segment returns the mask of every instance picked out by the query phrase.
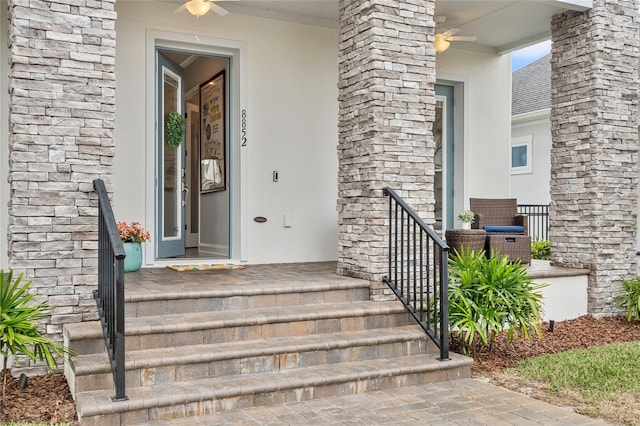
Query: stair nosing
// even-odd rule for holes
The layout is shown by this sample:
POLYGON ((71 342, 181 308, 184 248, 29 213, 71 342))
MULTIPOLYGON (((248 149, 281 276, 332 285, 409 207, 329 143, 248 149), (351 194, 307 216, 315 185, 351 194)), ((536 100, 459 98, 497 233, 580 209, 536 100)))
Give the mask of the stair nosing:
MULTIPOLYGON (((285 312, 281 306, 265 308, 253 308, 254 315, 248 317, 245 310, 216 311, 175 314, 153 315, 138 317, 127 317, 125 329, 125 336, 183 332, 233 327, 247 326, 316 320, 358 317, 371 314, 378 315, 408 312, 399 301, 385 302, 358 301, 356 302, 308 304, 289 306, 285 312), (179 320, 179 323, 172 323, 171 320, 179 320), (301 312, 294 312, 297 308, 301 312)), ((102 337, 102 331, 99 321, 96 321, 97 327, 91 330, 83 330, 81 339, 102 337)), ((73 341, 78 340, 78 336, 70 336, 73 341)))
POLYGON ((267 285, 257 286, 249 284, 242 284, 229 288, 219 288, 204 290, 186 291, 162 291, 140 292, 131 291, 125 294, 125 302, 130 303, 163 300, 194 299, 207 298, 227 298, 237 296, 250 296, 273 295, 292 293, 298 293, 319 292, 339 290, 348 290, 369 288, 369 283, 366 281, 361 281, 347 280, 349 281, 295 284, 289 286, 281 284, 267 285))

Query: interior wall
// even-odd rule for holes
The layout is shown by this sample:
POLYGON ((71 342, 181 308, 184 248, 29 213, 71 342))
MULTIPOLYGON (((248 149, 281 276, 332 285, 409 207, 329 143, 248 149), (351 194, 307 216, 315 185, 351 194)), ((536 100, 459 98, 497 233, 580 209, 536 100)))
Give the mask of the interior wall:
POLYGON ((185 90, 188 92, 199 87, 199 85, 207 81, 219 72, 226 69, 228 76, 228 59, 210 56, 199 56, 196 60, 187 67, 185 77, 185 90))
POLYGON ((7 94, 8 80, 8 47, 7 38, 8 22, 7 5, 6 1, 1 1, 0 7, 0 91, 3 95, 0 98, 0 268, 8 269, 8 247, 7 243, 8 221, 8 212, 7 207, 9 199, 8 166, 9 168, 8 147, 8 98, 7 94))
MULTIPOLYGON (((144 220, 149 198, 145 192, 145 176, 150 172, 139 165, 145 163, 145 143, 146 97, 154 95, 145 91, 147 74, 145 61, 146 31, 150 29, 220 38, 245 42, 247 46, 247 145, 240 154, 248 157, 247 247, 249 263, 292 262, 333 260, 337 259, 337 215, 336 211, 337 187, 337 30, 254 17, 231 14, 221 17, 211 12, 197 20, 187 13, 174 14, 175 4, 159 2, 149 9, 147 2, 117 2, 116 106, 115 211, 118 220, 144 220), (285 214, 291 216, 291 227, 285 227, 283 219, 285 214), (250 220, 257 216, 268 218, 266 224, 250 220), (273 182, 272 172, 279 171, 279 182, 273 182)), ((232 220, 238 220, 240 212, 233 212, 232 220)), ((150 229, 154 224, 144 223, 150 229)))
MULTIPOLYGON (((210 192, 200 193, 199 185, 190 185, 192 195, 199 194, 198 206, 200 211, 198 228, 199 232, 199 245, 200 251, 218 256, 228 257, 230 245, 230 186, 227 182, 227 187, 225 191, 210 192)), ((204 83, 224 69, 226 72, 226 82, 229 83, 229 59, 207 56, 201 56, 185 69, 185 90, 188 92, 204 83)), ((228 159, 230 155, 228 124, 226 122, 227 132, 225 140, 225 147, 228 159)), ((226 111, 229 112, 229 97, 225 96, 226 111)), ((231 164, 227 159, 227 176, 229 176, 231 164)), ((194 96, 195 105, 199 105, 199 97, 194 96)), ((199 174, 199 170, 194 170, 194 173, 199 174)), ((198 151, 192 154, 198 155, 198 151)))
MULTIPOLYGON (((468 205, 468 198, 473 197, 504 197, 508 195, 509 187, 509 165, 511 76, 509 55, 501 55, 464 50, 451 47, 445 52, 438 54, 436 64, 437 77, 452 81, 459 80, 464 82, 464 116, 455 118, 464 120, 464 169, 465 176, 464 205, 468 205)), ((455 198, 459 201, 459 195, 454 194, 455 198)))

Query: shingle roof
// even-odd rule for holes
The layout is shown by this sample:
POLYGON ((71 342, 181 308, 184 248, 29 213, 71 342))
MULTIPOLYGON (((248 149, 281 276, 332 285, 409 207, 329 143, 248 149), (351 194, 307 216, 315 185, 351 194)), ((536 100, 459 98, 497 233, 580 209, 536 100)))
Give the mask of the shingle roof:
POLYGON ((551 69, 550 62, 551 55, 548 55, 512 73, 512 115, 515 115, 550 108, 551 69))

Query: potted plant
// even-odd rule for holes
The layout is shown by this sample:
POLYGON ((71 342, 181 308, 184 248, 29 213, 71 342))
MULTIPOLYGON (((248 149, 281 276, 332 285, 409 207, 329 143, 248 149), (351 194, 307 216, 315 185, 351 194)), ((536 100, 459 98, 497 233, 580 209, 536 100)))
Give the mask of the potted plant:
POLYGON ((461 221, 462 223, 462 229, 471 229, 471 224, 474 222, 475 218, 474 213, 470 210, 466 210, 457 215, 457 219, 461 221))
POLYGON ((139 270, 142 264, 142 254, 141 243, 151 240, 150 233, 143 228, 139 222, 135 221, 128 224, 125 222, 118 222, 117 225, 120 237, 123 242, 125 253, 124 268, 124 272, 131 272, 139 270))

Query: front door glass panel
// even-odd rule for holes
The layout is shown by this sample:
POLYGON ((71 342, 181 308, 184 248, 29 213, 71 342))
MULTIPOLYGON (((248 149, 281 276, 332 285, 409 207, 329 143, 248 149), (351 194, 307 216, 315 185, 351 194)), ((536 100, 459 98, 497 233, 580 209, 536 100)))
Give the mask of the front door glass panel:
POLYGON ((165 69, 163 73, 163 136, 164 140, 163 147, 163 170, 164 174, 163 187, 164 196, 163 205, 163 224, 162 228, 164 240, 180 238, 181 234, 180 218, 182 201, 181 192, 182 194, 182 168, 180 150, 172 147, 166 142, 167 138, 167 124, 170 113, 180 111, 179 86, 179 79, 174 76, 170 71, 165 69))
POLYGON ((183 116, 184 112, 184 71, 180 66, 158 51, 157 82, 157 154, 156 206, 157 216, 156 229, 158 235, 155 239, 156 247, 156 258, 164 258, 182 256, 185 252, 185 219, 184 194, 187 190, 184 180, 185 145, 183 135, 181 140, 176 140, 168 144, 169 136, 168 125, 171 115, 176 114, 183 116))

